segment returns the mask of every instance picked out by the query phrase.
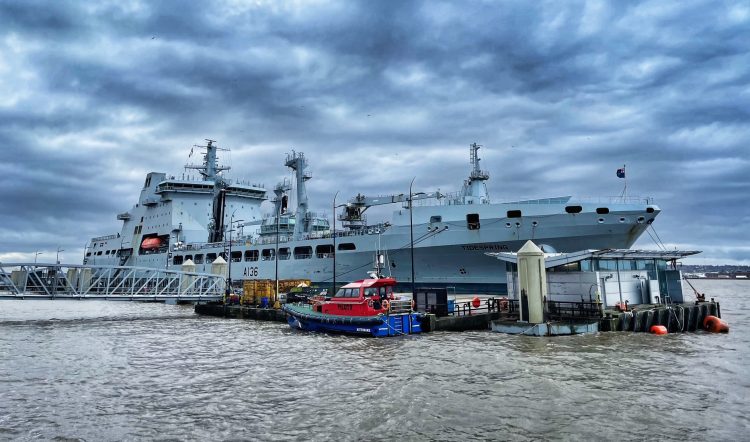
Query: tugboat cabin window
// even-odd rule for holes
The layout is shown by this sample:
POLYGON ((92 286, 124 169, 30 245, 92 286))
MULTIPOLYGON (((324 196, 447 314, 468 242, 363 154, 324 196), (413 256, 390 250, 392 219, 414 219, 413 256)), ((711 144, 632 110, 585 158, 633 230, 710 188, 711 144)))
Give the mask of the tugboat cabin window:
POLYGON ((359 288, 349 288, 351 289, 347 289, 347 297, 354 298, 358 297, 359 295, 359 288))
POLYGON ((369 287, 371 288, 365 288, 364 295, 366 297, 370 297, 378 294, 378 288, 369 287))
POLYGON ((507 218, 518 218, 522 217, 522 211, 520 210, 510 210, 508 211, 507 212, 507 218))
POLYGON ((480 214, 474 213, 470 214, 466 215, 467 222, 467 226, 468 230, 477 230, 480 228, 479 215, 480 214))
POLYGON ((342 243, 338 245, 338 250, 346 251, 349 250, 355 250, 356 248, 355 244, 351 243, 342 243))

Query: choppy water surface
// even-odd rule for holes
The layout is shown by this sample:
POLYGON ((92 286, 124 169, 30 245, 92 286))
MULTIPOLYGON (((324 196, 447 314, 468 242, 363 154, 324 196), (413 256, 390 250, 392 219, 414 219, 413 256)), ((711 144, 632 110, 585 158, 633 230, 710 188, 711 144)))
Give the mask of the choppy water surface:
POLYGON ((748 366, 750 351, 750 281, 698 281, 698 289, 719 298, 731 331, 729 335, 677 334, 661 337, 644 334, 606 333, 585 336, 552 338, 512 337, 488 332, 438 333, 388 339, 367 339, 293 332, 284 324, 200 317, 193 314, 192 307, 89 301, 0 301, 0 439, 47 439, 122 440, 147 439, 208 440, 244 439, 263 440, 359 440, 580 439, 747 440, 750 423, 750 375, 748 366))

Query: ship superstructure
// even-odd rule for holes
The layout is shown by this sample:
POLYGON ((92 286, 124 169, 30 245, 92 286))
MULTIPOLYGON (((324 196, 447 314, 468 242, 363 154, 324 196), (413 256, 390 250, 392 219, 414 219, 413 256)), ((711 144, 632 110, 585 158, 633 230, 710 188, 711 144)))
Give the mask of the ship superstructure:
POLYGON ((331 221, 309 210, 306 185, 311 178, 306 157, 297 151, 287 155, 284 164, 294 172, 294 184, 285 181, 275 186, 272 213, 261 215, 260 206, 267 197, 265 188, 230 181, 222 176, 213 141, 208 140, 203 165, 191 166, 200 172, 201 180, 180 180, 157 173, 148 174, 139 202, 128 212, 117 216, 123 223, 121 234, 92 239, 85 259, 92 264, 122 264, 144 266, 178 266, 190 259, 200 271, 210 271, 211 264, 219 255, 231 263, 234 282, 240 284, 243 279, 307 279, 323 286, 332 284, 335 253, 336 281, 360 278, 370 267, 376 254, 385 256, 383 275, 394 277, 407 288, 411 286, 411 248, 415 257, 414 273, 416 285, 453 287, 457 292, 505 292, 505 271, 486 252, 515 251, 530 239, 550 251, 569 252, 587 249, 629 248, 654 220, 660 211, 650 198, 621 198, 577 199, 570 196, 491 203, 486 185, 490 173, 480 168, 479 144, 469 146, 470 172, 460 191, 450 194, 436 192, 374 196, 358 194, 348 201, 336 218, 341 224, 334 236, 331 221), (369 224, 365 213, 369 207, 392 203, 396 207, 390 220, 369 224), (228 227, 234 220, 242 220, 238 229, 228 227), (296 208, 288 207, 294 189, 296 208))

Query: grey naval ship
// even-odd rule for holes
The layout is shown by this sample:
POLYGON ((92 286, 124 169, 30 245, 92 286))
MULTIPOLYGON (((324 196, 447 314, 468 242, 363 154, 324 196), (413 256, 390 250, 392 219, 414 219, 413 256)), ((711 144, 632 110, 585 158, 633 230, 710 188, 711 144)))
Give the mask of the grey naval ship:
POLYGON ((92 238, 85 251, 84 264, 156 267, 178 270, 190 259, 198 272, 210 272, 212 264, 218 257, 231 262, 231 275, 236 286, 250 279, 307 279, 323 288, 332 285, 335 264, 335 281, 340 284, 363 277, 376 261, 383 263, 383 273, 395 277, 404 289, 412 287, 411 251, 414 255, 414 281, 416 286, 447 287, 459 293, 506 293, 506 268, 486 252, 517 251, 529 238, 549 251, 570 252, 587 249, 630 248, 661 211, 650 198, 626 197, 582 199, 569 196, 495 203, 490 201, 486 185, 490 173, 480 168, 479 145, 473 143, 469 149, 471 170, 460 191, 448 194, 438 192, 379 196, 356 195, 340 206, 337 213, 338 227, 326 217, 309 210, 305 184, 311 177, 306 156, 296 151, 286 155, 285 166, 293 171, 294 178, 280 183, 270 193, 261 185, 229 179, 225 172, 230 168, 219 165, 215 141, 209 139, 203 149, 203 164, 188 163, 181 178, 155 172, 147 174, 138 202, 129 210, 116 215, 123 225, 120 233, 92 238), (368 224, 366 212, 369 207, 392 203, 394 210, 390 220, 368 224), (272 213, 262 213, 261 205, 271 197, 272 213))

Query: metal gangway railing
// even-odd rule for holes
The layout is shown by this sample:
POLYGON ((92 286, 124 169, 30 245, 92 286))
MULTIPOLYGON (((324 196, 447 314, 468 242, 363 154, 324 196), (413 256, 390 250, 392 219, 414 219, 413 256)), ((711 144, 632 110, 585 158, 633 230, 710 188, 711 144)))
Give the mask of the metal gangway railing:
POLYGON ((183 302, 212 301, 222 299, 226 286, 226 278, 222 275, 143 267, 21 263, 0 263, 0 299, 84 299, 183 302))

